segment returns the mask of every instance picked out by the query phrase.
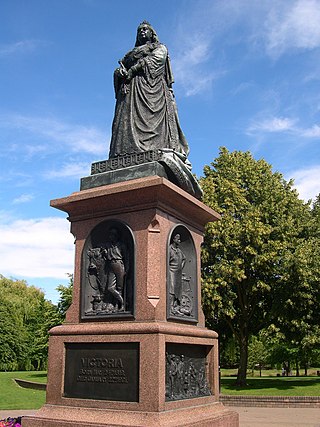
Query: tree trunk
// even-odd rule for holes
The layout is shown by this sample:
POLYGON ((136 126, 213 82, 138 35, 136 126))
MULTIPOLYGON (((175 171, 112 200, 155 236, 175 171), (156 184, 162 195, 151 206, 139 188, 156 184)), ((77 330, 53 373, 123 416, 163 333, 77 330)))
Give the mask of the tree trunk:
POLYGON ((296 360, 296 377, 299 377, 300 375, 299 367, 299 363, 297 359, 296 360))
POLYGON ((290 366, 290 361, 288 362, 287 363, 285 368, 286 372, 286 376, 288 377, 291 369, 290 366))
POLYGON ((240 338, 239 342, 240 352, 240 358, 238 372, 237 376, 236 385, 240 387, 244 387, 247 386, 246 377, 247 373, 248 353, 248 337, 246 332, 246 328, 243 328, 240 338))

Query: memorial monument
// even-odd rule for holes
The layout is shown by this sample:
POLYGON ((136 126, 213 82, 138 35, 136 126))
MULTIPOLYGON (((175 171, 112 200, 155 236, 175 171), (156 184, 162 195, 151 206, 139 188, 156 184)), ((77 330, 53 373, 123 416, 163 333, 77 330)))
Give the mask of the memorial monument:
POLYGON ((201 302, 200 275, 200 249, 205 223, 219 219, 219 215, 201 202, 201 190, 192 173, 188 158, 189 148, 180 126, 172 86, 173 80, 167 48, 161 44, 155 31, 145 20, 138 27, 135 47, 124 56, 114 74, 116 105, 110 147, 109 159, 93 163, 90 176, 81 179, 80 191, 73 193, 69 196, 51 201, 51 206, 68 213, 72 232, 75 237, 75 262, 73 300, 64 324, 50 330, 47 391, 46 404, 33 416, 23 417, 23 427, 92 426, 165 426, 238 427, 238 415, 219 403, 218 350, 217 334, 205 328, 201 302))

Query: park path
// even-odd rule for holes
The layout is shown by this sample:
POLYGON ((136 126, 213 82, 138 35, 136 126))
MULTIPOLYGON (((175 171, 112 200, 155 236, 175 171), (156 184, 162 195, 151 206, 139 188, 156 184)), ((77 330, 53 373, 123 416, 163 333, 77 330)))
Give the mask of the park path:
POLYGON ((260 407, 230 407, 230 409, 236 410, 240 416, 240 427, 320 427, 320 408, 278 408, 274 407, 270 408, 260 407))
MULTIPOLYGON (((273 408, 255 407, 233 407, 229 406, 229 408, 238 412, 240 416, 240 427, 320 427, 320 409, 316 408, 279 408, 271 407, 273 408)), ((0 410, 0 420, 10 416, 14 417, 33 414, 37 411, 31 410, 0 410)))

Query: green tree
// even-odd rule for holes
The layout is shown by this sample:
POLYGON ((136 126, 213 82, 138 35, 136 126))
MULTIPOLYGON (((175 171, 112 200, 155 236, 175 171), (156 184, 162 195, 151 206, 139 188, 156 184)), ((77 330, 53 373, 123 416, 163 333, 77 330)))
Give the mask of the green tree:
POLYGON ((254 375, 254 370, 257 365, 259 368, 260 378, 262 374, 262 369, 268 362, 269 356, 269 352, 265 342, 261 338, 256 336, 252 336, 249 341, 248 350, 248 366, 251 370, 254 375))
POLYGON ((8 279, 0 275, 0 345, 2 350, 0 353, 0 370, 19 370, 41 369, 45 368, 47 359, 48 341, 48 329, 62 322, 62 318, 58 311, 57 307, 45 299, 44 293, 39 289, 33 286, 29 286, 24 280, 18 280, 8 279))
POLYGON ((313 203, 311 211, 312 219, 312 233, 313 237, 318 238, 320 238, 320 193, 315 199, 313 203))
POLYGON ((63 321, 65 319, 66 313, 72 302, 73 288, 73 276, 72 274, 68 274, 69 279, 69 283, 67 286, 63 285, 60 284, 57 288, 57 289, 60 294, 60 296, 58 304, 58 309, 63 321))
POLYGON ((286 265, 284 280, 288 288, 294 290, 288 295, 288 289, 283 288, 281 298, 284 302, 282 311, 279 316, 275 321, 286 338, 286 341, 295 355, 295 361, 296 375, 299 376, 299 368, 303 366, 306 372, 314 351, 320 348, 320 294, 319 290, 320 284, 320 241, 317 228, 320 225, 314 220, 319 220, 314 213, 314 207, 311 211, 311 219, 307 238, 300 240, 296 246, 295 250, 286 254, 284 261, 286 265))
POLYGON ((0 315, 1 335, 1 348, 6 349, 0 353, 0 366, 2 370, 8 370, 25 369, 30 366, 30 352, 33 341, 31 337, 31 327, 38 302, 39 297, 43 295, 40 291, 33 287, 28 287, 26 281, 13 280, 0 276, 0 304, 1 308, 0 315))
POLYGON ((60 314, 56 305, 49 301, 43 298, 40 303, 38 307, 38 311, 36 314, 37 320, 32 327, 37 327, 31 331, 30 337, 33 337, 32 343, 30 347, 30 359, 33 369, 38 370, 42 370, 46 369, 47 363, 48 352, 49 330, 53 327, 61 324, 63 320, 60 314))
POLYGON ((238 344, 235 340, 233 336, 223 337, 225 338, 221 339, 221 333, 220 331, 219 337, 221 345, 220 346, 220 355, 219 353, 220 359, 220 366, 224 368, 233 368, 237 366, 238 366, 239 356, 239 351, 238 344))
POLYGON ((273 171, 271 166, 263 160, 255 160, 249 152, 230 152, 225 148, 221 148, 219 157, 210 165, 204 168, 204 176, 201 180, 201 185, 204 192, 203 202, 223 215, 221 220, 207 225, 202 252, 203 306, 209 326, 219 330, 219 325, 226 323, 239 344, 240 356, 237 383, 240 387, 245 385, 248 362, 248 346, 250 336, 255 335, 263 328, 271 324, 274 318, 278 318, 288 294, 294 292, 294 288, 288 289, 285 274, 285 264, 284 260, 288 253, 294 252, 298 242, 305 236, 308 219, 308 205, 299 200, 297 193, 292 187, 292 181, 286 182, 281 174, 273 171))
POLYGON ((26 361, 26 355, 28 351, 28 337, 22 321, 14 310, 14 307, 0 295, 0 346, 1 350, 0 355, 0 371, 9 371, 23 369, 26 361))

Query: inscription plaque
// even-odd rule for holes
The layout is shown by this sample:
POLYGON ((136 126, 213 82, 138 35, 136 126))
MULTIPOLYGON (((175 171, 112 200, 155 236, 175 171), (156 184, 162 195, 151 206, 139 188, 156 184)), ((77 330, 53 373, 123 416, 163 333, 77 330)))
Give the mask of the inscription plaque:
POLYGON ((64 386, 64 397, 75 398, 135 402, 139 402, 139 343, 66 343, 65 375, 64 386))

